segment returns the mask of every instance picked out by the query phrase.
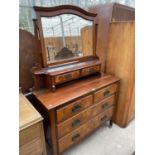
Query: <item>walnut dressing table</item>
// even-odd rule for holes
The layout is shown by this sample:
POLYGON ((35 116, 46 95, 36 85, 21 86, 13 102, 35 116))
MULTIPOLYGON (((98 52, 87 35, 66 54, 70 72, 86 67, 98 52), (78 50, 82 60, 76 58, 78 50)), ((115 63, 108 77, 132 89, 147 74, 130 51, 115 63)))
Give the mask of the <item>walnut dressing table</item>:
POLYGON ((33 99, 34 105, 40 112, 44 118, 45 138, 51 149, 52 155, 60 155, 71 146, 78 143, 101 125, 107 121, 112 125, 112 118, 115 108, 117 90, 119 78, 109 75, 104 75, 101 71, 101 63, 98 56, 96 54, 97 23, 95 21, 96 14, 93 14, 75 6, 67 5, 61 6, 48 8, 38 7, 34 7, 37 17, 34 21, 35 27, 35 35, 38 42, 38 49, 36 53, 39 57, 41 55, 42 62, 33 68, 32 72, 34 79, 33 99))

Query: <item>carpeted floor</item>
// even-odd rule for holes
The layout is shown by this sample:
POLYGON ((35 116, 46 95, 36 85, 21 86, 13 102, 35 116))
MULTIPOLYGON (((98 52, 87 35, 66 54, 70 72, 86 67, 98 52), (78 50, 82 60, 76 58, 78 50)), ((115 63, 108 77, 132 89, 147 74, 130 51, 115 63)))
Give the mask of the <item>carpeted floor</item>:
POLYGON ((135 125, 133 120, 126 128, 121 128, 114 124, 112 128, 108 128, 107 126, 102 126, 89 137, 79 144, 70 148, 70 149, 63 153, 63 155, 132 155, 132 152, 133 154, 135 148, 134 143, 134 129, 135 125))

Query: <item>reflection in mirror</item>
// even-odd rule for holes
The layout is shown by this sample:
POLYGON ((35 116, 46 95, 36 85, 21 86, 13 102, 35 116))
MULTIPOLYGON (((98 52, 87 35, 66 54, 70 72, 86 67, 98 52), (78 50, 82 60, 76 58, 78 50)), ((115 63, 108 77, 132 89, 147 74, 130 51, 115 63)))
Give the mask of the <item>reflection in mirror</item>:
POLYGON ((46 51, 47 59, 47 63, 51 63, 57 61, 62 60, 87 56, 93 55, 93 42, 92 38, 93 32, 92 33, 93 22, 88 20, 86 20, 78 16, 71 14, 63 14, 58 16, 52 17, 41 17, 42 28, 43 30, 44 40, 46 51))

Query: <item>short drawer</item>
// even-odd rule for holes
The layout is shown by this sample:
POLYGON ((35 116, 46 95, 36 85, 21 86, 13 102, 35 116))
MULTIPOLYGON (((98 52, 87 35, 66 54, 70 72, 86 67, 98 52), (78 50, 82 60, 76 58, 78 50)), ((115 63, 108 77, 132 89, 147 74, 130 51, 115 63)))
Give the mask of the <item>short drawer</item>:
POLYGON ((114 85, 111 85, 100 90, 94 93, 94 101, 97 102, 98 102, 111 95, 115 93, 117 89, 117 84, 112 84, 114 85))
POLYGON ((92 123, 93 122, 89 121, 83 125, 79 128, 69 134, 62 138, 58 141, 59 151, 59 153, 61 153, 69 147, 75 143, 79 141, 89 133, 90 133, 90 132, 92 129, 92 123))
POLYGON ((64 136, 70 132, 74 130, 80 126, 91 118, 92 110, 93 112, 93 107, 91 107, 87 109, 72 117, 63 122, 58 124, 57 127, 57 134, 58 138, 60 138, 64 136))
POLYGON ((84 76, 95 73, 100 71, 100 65, 95 65, 97 66, 94 66, 82 69, 81 73, 82 75, 83 76, 84 76))
POLYGON ((108 120, 110 120, 113 115, 114 110, 114 106, 112 106, 112 107, 103 112, 99 114, 92 120, 93 122, 92 121, 93 127, 95 129, 108 120))
POLYGON ((64 74, 59 75, 55 77, 55 82, 56 84, 61 83, 75 79, 79 77, 80 75, 80 71, 78 70, 76 71, 75 71, 64 74))
POLYGON ((92 112, 92 116, 96 116, 98 114, 106 110, 111 107, 111 106, 115 104, 115 95, 111 95, 113 96, 108 97, 102 101, 94 105, 96 106, 94 107, 92 112))
POLYGON ((82 98, 70 103, 70 104, 67 105, 63 107, 58 109, 57 112, 57 121, 58 123, 65 120, 66 119, 70 117, 76 115, 74 114, 78 114, 78 113, 91 105, 92 105, 93 101, 92 103, 92 95, 88 95, 88 96, 82 98))
POLYGON ((27 143, 28 143, 38 137, 40 137, 41 133, 40 129, 41 131, 41 125, 42 124, 38 123, 36 124, 35 124, 27 128, 22 130, 21 132, 20 130, 19 137, 19 145, 21 146, 27 143))

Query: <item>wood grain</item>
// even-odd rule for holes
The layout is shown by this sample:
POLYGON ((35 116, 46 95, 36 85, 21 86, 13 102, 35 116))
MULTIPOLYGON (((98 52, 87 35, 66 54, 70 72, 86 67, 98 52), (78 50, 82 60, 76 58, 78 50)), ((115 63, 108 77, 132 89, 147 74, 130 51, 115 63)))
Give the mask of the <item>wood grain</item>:
POLYGON ((28 127, 28 126, 32 126, 31 125, 40 121, 44 119, 41 116, 32 105, 25 97, 24 95, 20 93, 19 96, 19 104, 20 102, 19 107, 19 130, 22 130, 28 127))
POLYGON ((93 119, 93 124, 92 122, 93 128, 94 129, 96 129, 98 127, 107 120, 111 119, 112 115, 113 117, 114 106, 112 106, 112 107, 101 113, 94 118, 93 119))
POLYGON ((31 72, 31 68, 34 67, 37 62, 36 59, 36 50, 37 44, 34 36, 30 33, 24 30, 19 30, 19 86, 22 87, 22 92, 25 93, 29 92, 29 89, 32 88, 34 83, 33 80, 31 72))
POLYGON ((109 96, 113 94, 117 91, 117 84, 112 84, 114 85, 109 86, 99 90, 100 91, 96 91, 94 94, 94 101, 97 102, 98 102, 109 96))
POLYGON ((29 154, 32 155, 37 154, 35 155, 41 154, 46 155, 46 150, 44 133, 43 128, 43 121, 42 123, 43 118, 41 116, 31 104, 25 97, 23 94, 20 94, 19 96, 20 102, 19 100, 20 107, 19 112, 20 114, 19 121, 19 151, 20 155, 25 155, 29 154))
POLYGON ((104 99, 99 102, 94 102, 94 93, 107 87, 108 89, 112 84, 112 86, 119 82, 119 78, 110 75, 106 75, 102 74, 103 75, 95 75, 88 78, 84 78, 80 80, 77 80, 62 86, 54 93, 46 89, 39 90, 39 91, 33 91, 35 106, 38 108, 45 119, 45 124, 46 138, 48 139, 48 143, 52 148, 52 154, 57 155, 62 154, 62 152, 71 146, 76 144, 95 130, 95 123, 91 122, 92 127, 89 129, 87 124, 86 127, 81 127, 86 124, 93 118, 100 113, 105 112, 98 120, 97 127, 103 123, 112 119, 113 111, 114 110, 110 110, 110 112, 106 112, 109 109, 114 109, 115 105, 115 91, 104 99), (72 108, 80 103, 87 107, 85 107, 73 114, 72 113, 72 108), (57 111, 61 111, 59 115, 61 122, 58 122, 57 111), (80 132, 80 138, 76 137, 76 131, 80 132), (74 127, 71 125, 77 125, 77 121, 81 120, 79 125, 74 127), (72 142, 72 138, 77 140, 73 140, 72 142))
POLYGON ((112 116, 114 108, 112 107, 110 108, 104 112, 91 119, 77 129, 70 133, 65 136, 59 140, 58 139, 59 151, 61 153, 69 147, 74 144, 76 144, 76 143, 84 138, 98 127, 106 121, 110 119, 112 116))
POLYGON ((55 92, 54 93, 47 89, 37 90, 39 91, 33 91, 34 96, 42 103, 44 107, 48 110, 61 106, 68 102, 73 101, 85 95, 93 92, 103 87, 107 86, 116 82, 119 81, 119 78, 109 75, 105 75, 101 76, 97 75, 86 79, 82 79, 72 83, 66 85, 60 88, 55 92), (63 94, 68 94, 66 95, 61 95, 63 94))
POLYGON ((69 103, 70 104, 58 109, 57 112, 57 122, 60 122, 72 116, 73 116, 86 108, 92 105, 93 104, 92 95, 87 95, 89 96, 84 97, 73 102, 69 103))
POLYGON ((101 66, 100 65, 96 65, 96 66, 85 68, 81 70, 81 76, 84 76, 89 75, 93 73, 100 72, 101 68, 101 66))
POLYGON ((91 118, 91 115, 93 107, 90 107, 76 115, 57 125, 58 133, 58 138, 60 138, 72 131, 79 127, 80 126, 91 118))
POLYGON ((73 144, 80 140, 81 138, 85 138, 83 137, 88 134, 92 129, 92 123, 93 122, 89 121, 83 125, 79 128, 67 135, 58 141, 59 150, 60 154, 62 152, 73 144))
POLYGON ((28 143, 33 140, 37 138, 38 137, 40 137, 40 133, 41 123, 37 123, 35 124, 30 126, 20 131, 19 138, 19 142, 20 146, 25 145, 27 143, 28 143))
POLYGON ((43 153, 41 139, 39 138, 37 138, 24 145, 20 147, 19 154, 22 155, 42 155, 43 153))
POLYGON ((97 13, 97 18, 96 16, 95 23, 99 24, 98 25, 97 36, 97 48, 96 53, 99 57, 102 63, 102 71, 105 72, 106 54, 107 56, 108 49, 109 31, 110 26, 110 22, 115 21, 134 21, 135 19, 135 9, 131 7, 117 3, 107 3, 105 4, 100 4, 92 6, 91 6, 88 10, 93 13, 97 13))
POLYGON ((71 72, 64 74, 60 74, 62 75, 55 76, 55 82, 56 84, 61 83, 68 81, 70 81, 74 79, 76 79, 80 77, 80 71, 78 70, 76 71, 71 72))
POLYGON ((135 75, 134 71, 135 57, 135 52, 134 54, 135 48, 135 23, 131 21, 132 22, 115 22, 111 23, 110 28, 110 35, 108 48, 108 52, 106 64, 106 71, 108 74, 112 74, 117 76, 121 79, 119 87, 118 97, 118 101, 116 109, 116 114, 114 118, 115 123, 116 123, 122 127, 124 127, 128 124, 129 120, 130 120, 134 118, 134 85, 135 75))
POLYGON ((82 48, 83 56, 86 56, 94 54, 93 53, 93 38, 92 34, 93 36, 92 30, 92 26, 87 26, 81 29, 81 38, 82 48))
POLYGON ((106 98, 95 105, 92 111, 92 117, 95 116, 100 113, 106 110, 112 106, 114 106, 116 102, 115 99, 115 94, 111 95, 111 96, 106 98))

